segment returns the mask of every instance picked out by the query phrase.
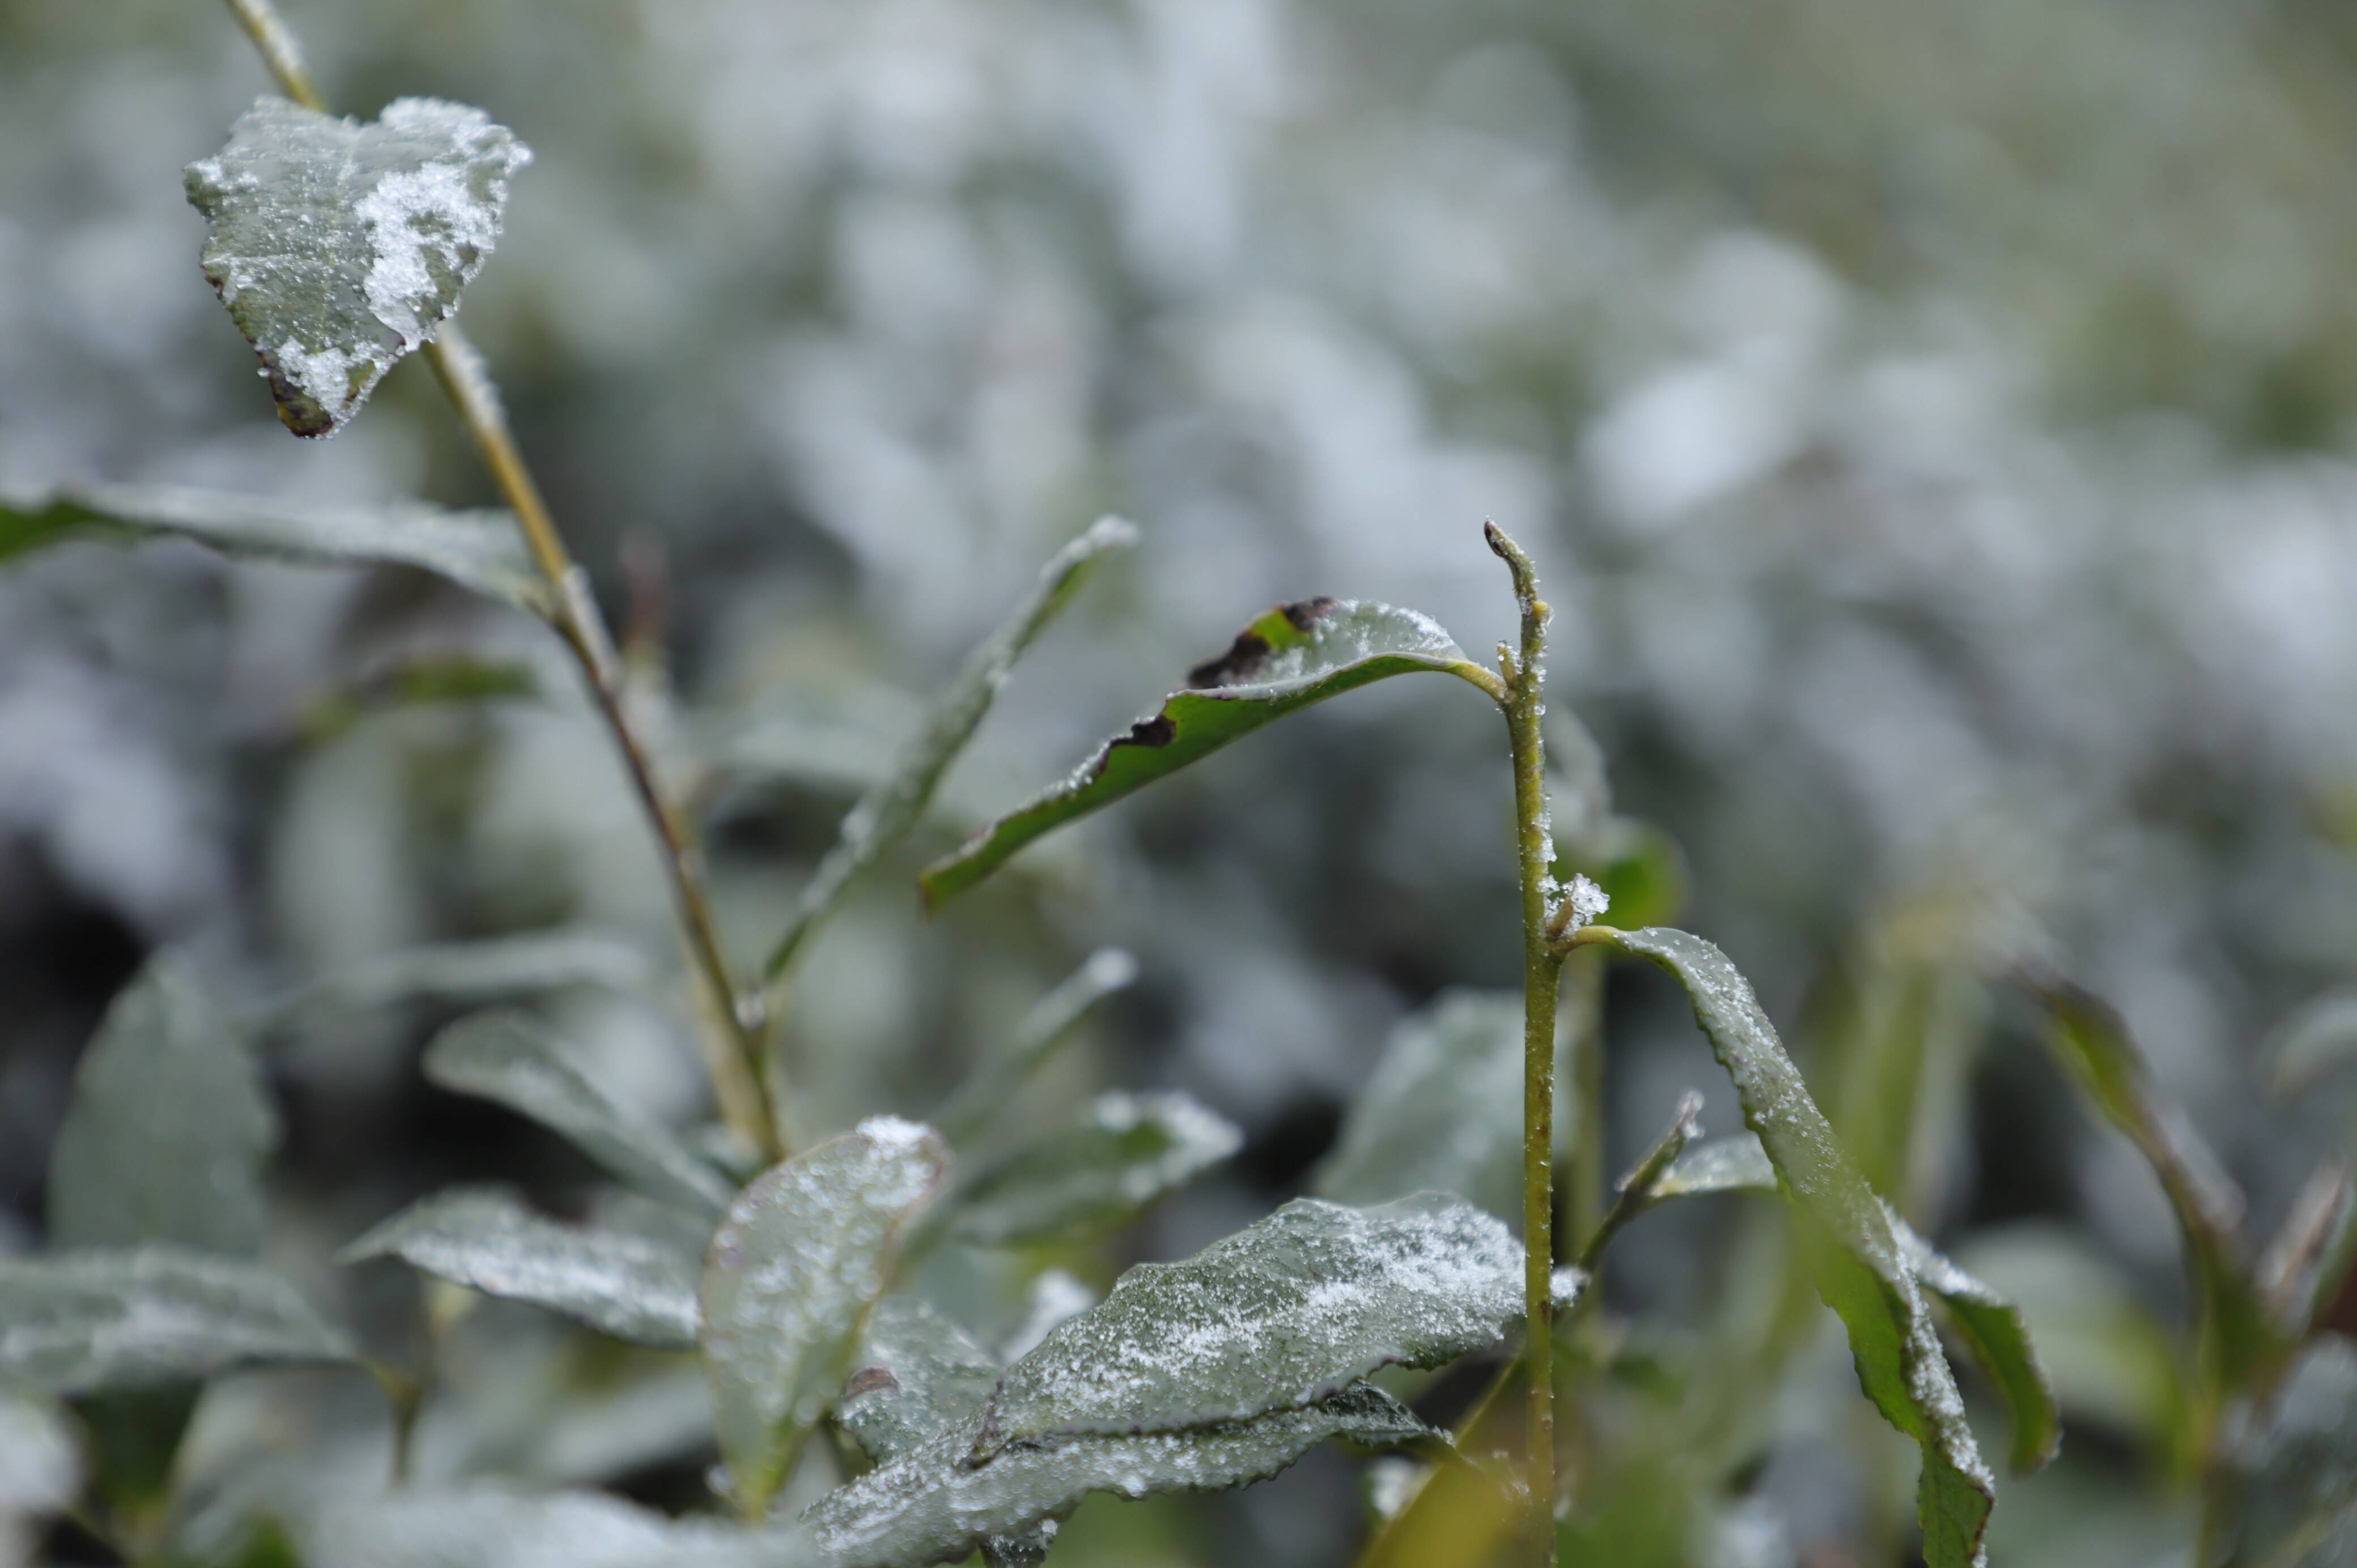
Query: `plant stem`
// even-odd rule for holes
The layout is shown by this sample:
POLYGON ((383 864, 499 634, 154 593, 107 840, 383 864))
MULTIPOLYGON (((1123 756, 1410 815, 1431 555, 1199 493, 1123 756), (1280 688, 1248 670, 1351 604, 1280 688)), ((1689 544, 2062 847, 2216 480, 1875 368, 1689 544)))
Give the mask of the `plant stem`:
POLYGON ((1489 545, 1510 567, 1521 613, 1520 655, 1504 658, 1507 694, 1501 705, 1507 721, 1513 773, 1524 948, 1524 1192, 1526 1328, 1525 1362, 1529 1383, 1528 1473, 1535 1550, 1542 1563, 1555 1563, 1554 1520, 1555 1484, 1552 1316, 1554 1204, 1552 1161, 1555 1048, 1561 962, 1547 930, 1555 895, 1543 743, 1544 632, 1550 610, 1538 596, 1535 574, 1528 556, 1492 522, 1485 528, 1489 545))
MULTIPOLYGON (((665 797, 648 747, 630 719, 613 642, 583 570, 573 559, 513 439, 494 385, 455 322, 446 321, 424 351, 513 514, 537 566, 554 593, 550 619, 579 665, 658 839, 688 954, 700 981, 714 1035, 706 1063, 723 1116, 770 1161, 787 1152, 764 1066, 762 1003, 758 993, 740 991, 734 981, 705 880, 702 854, 665 797)), ((323 113, 326 106, 272 0, 226 0, 285 96, 323 113)))

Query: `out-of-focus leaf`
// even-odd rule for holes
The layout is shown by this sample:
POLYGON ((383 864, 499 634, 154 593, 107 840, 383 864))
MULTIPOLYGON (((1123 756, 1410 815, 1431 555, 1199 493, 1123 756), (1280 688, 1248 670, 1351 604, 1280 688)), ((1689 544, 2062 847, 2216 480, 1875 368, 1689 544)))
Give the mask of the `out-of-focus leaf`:
POLYGON ((70 1506, 79 1494, 82 1464, 79 1446, 61 1410, 52 1402, 18 1391, 0 1389, 0 1544, 5 1544, 10 1520, 55 1513, 70 1506))
POLYGON ((934 703, 924 727, 905 750, 889 775, 865 794, 842 822, 839 843, 823 858, 800 898, 795 916, 769 957, 765 972, 772 980, 780 975, 855 882, 917 824, 945 772, 963 749, 1026 650, 1069 603, 1101 560, 1133 547, 1138 536, 1135 525, 1111 516, 1097 521, 1051 558, 1029 596, 966 662, 934 703))
POLYGON ((241 331, 255 348, 285 424, 298 436, 330 436, 350 420, 393 363, 431 339, 499 239, 510 176, 530 161, 530 150, 479 110, 431 99, 399 98, 366 125, 266 95, 237 121, 222 150, 186 169, 187 198, 209 221, 202 269, 241 331))
POLYGON ((323 507, 178 488, 91 486, 59 491, 45 499, 19 502, 0 497, 0 561, 38 546, 85 536, 124 543, 180 536, 231 556, 314 565, 397 564, 425 570, 482 596, 546 615, 554 602, 526 560, 511 515, 497 511, 453 512, 414 503, 359 507, 323 507))
POLYGON ((939 1112, 938 1123, 954 1144, 962 1144, 990 1123, 1013 1099, 1025 1081, 1040 1069, 1074 1034, 1084 1018, 1103 1000, 1134 983, 1139 972, 1135 959, 1125 950, 1100 948, 1029 1010, 1003 1047, 987 1053, 939 1112))
POLYGON ((801 1532, 791 1525, 771 1524, 753 1532, 712 1522, 669 1519, 608 1495, 590 1492, 521 1493, 486 1486, 459 1489, 396 1491, 323 1510, 305 1534, 303 1562, 312 1568, 809 1568, 816 1562, 801 1532))
POLYGON ((1813 1062, 1828 1119, 1868 1182, 1903 1213, 1923 1211, 1957 1153, 1968 1101, 1966 1077, 1988 1016, 1987 989, 1970 956, 1986 940, 1977 906, 1957 897, 1925 893, 1877 916, 1837 964, 1823 1011, 1812 1020, 1818 1053, 1813 1062))
POLYGON ((370 716, 416 706, 476 703, 502 699, 529 699, 540 695, 539 680, 532 666, 520 660, 488 659, 464 652, 415 657, 373 673, 365 679, 324 694, 307 704, 300 720, 304 738, 313 746, 328 745, 370 716))
POLYGON ((824 1568, 887 1568, 957 1560, 989 1541, 1064 1516, 1090 1492, 1107 1491, 1135 1498, 1156 1491, 1207 1490, 1236 1486, 1277 1474, 1320 1441, 1335 1436, 1370 1447, 1435 1442, 1439 1436, 1397 1402, 1368 1384, 1355 1383, 1310 1405, 1192 1430, 1134 1435, 1060 1435, 1001 1447, 982 1464, 973 1458, 982 1434, 975 1422, 959 1426, 822 1498, 802 1514, 824 1568))
POLYGON ((1100 1096, 1079 1122, 1047 1134, 986 1168, 955 1192, 952 1234, 978 1245, 1010 1246, 1058 1239, 1087 1240, 1126 1225, 1157 1200, 1237 1151, 1243 1135, 1232 1124, 1182 1093, 1114 1093, 1100 1096))
POLYGON ((1645 958, 1672 973, 1689 993, 1698 1022, 1737 1088, 1747 1122, 1766 1151, 1793 1204, 1825 1242, 1818 1266, 1819 1289, 1847 1327, 1861 1385, 1888 1421, 1918 1443, 1923 1455, 1918 1511, 1930 1568, 1962 1568, 1984 1561, 1983 1541, 1994 1503, 1995 1485, 1976 1448, 1926 1303, 1877 1197, 1844 1153, 1745 979, 1719 950, 1695 935, 1664 928, 1626 932, 1588 926, 1578 938, 1645 958))
POLYGON ((1454 1193, 1504 1219, 1518 1220, 1521 1209, 1521 1098, 1523 1084, 1523 1001, 1519 993, 1452 991, 1395 1028, 1374 1071, 1350 1107, 1334 1148, 1313 1177, 1313 1192, 1338 1202, 1362 1204, 1390 1200, 1424 1188, 1454 1193))
POLYGON ((1641 1160, 1619 1184, 1615 1200, 1580 1248, 1577 1262, 1581 1270, 1592 1273, 1611 1239, 1631 1219, 1659 1198, 1659 1186, 1690 1143, 1700 1133, 1699 1117, 1704 1102, 1700 1092, 1689 1090, 1682 1096, 1668 1129, 1641 1160))
POLYGON ((2357 1179, 2345 1160, 2336 1156, 2323 1162, 2306 1183, 2258 1264, 2257 1284, 2275 1321, 2287 1336, 2302 1338, 2344 1288, 2357 1255, 2357 1179))
POLYGON ((2255 1283, 2242 1234, 2243 1196, 2191 1127, 2157 1095, 2141 1055, 2119 1015, 2099 998, 2066 982, 2043 978, 2029 984, 2053 1022, 2050 1040, 2066 1069, 2101 1112, 2136 1145, 2158 1176, 2179 1224, 2201 1309, 2201 1356, 2224 1390, 2241 1390, 2278 1364, 2289 1347, 2255 1283))
POLYGON ((2308 1344, 2267 1404, 2228 1437, 2222 1529, 2212 1561, 2221 1568, 2341 1568, 2357 1558, 2357 1345, 2328 1334, 2308 1344))
POLYGON ((361 961, 322 977, 279 1001, 273 1009, 274 1016, 368 1009, 414 1001, 461 1007, 577 986, 600 986, 628 992, 651 983, 656 969, 644 950, 622 938, 597 930, 560 929, 469 941, 418 946, 361 961))
POLYGON ((704 1213, 717 1213, 728 1205, 733 1187, 660 1126, 631 1115, 607 1099, 573 1067, 562 1044, 541 1021, 519 1012, 472 1015, 444 1030, 426 1050, 423 1067, 427 1079, 446 1090, 497 1101, 558 1133, 609 1173, 647 1196, 704 1213))
POLYGON ((1931 1247, 1892 1209, 1886 1208, 1902 1254, 1921 1284, 1943 1301, 1961 1337, 2009 1410, 2014 1438, 2008 1462, 2018 1472, 2039 1469, 2053 1457, 2061 1441, 2061 1417, 2050 1380, 2032 1344, 2027 1319, 2018 1305, 1931 1247))
POLYGON ((526 1302, 565 1315, 619 1339, 664 1348, 690 1348, 697 1342, 696 1257, 644 1236, 559 1224, 532 1212, 510 1193, 488 1189, 458 1189, 430 1196, 369 1231, 344 1251, 345 1263, 393 1256, 425 1273, 500 1298, 526 1302))
POLYGON ((2279 1096, 2293 1095, 2335 1070, 2357 1061, 2357 991, 2339 990, 2324 993, 2301 1005, 2279 1026, 2263 1054, 2266 1058, 2269 1088, 2279 1096))
POLYGON ((163 1243, 242 1257, 258 1253, 268 1226, 261 1167, 277 1142, 278 1127, 253 1053, 194 974, 176 960, 161 959, 150 964, 115 1000, 78 1067, 72 1097, 52 1154, 48 1189, 49 1242, 58 1251, 163 1243))
POLYGON ((1378 604, 1322 598, 1288 604, 1268 612, 1239 635, 1227 653, 1189 671, 1189 688, 1168 696, 1159 710, 1109 742, 1066 779, 979 832, 958 850, 927 868, 920 879, 929 903, 937 906, 985 878, 1030 841, 1176 771, 1270 723, 1326 699, 1386 677, 1420 671, 1452 672, 1480 685, 1496 678, 1474 664, 1438 625, 1421 614, 1378 604))
POLYGON ((286 1283, 250 1262, 176 1248, 159 1247, 75 1252, 56 1257, 0 1259, 0 1383, 14 1381, 62 1395, 155 1386, 203 1378, 235 1366, 264 1362, 331 1363, 353 1359, 353 1348, 286 1283))
POLYGON ((1687 874, 1684 853, 1666 832, 1641 820, 1608 813, 1584 832, 1557 829, 1558 854, 1551 869, 1557 881, 1568 886, 1574 875, 1586 875, 1610 900, 1599 922, 1630 929, 1663 924, 1678 917, 1685 901, 1687 874))
POLYGON ((908 1225, 936 1196, 947 1169, 947 1149, 930 1129, 884 1116, 772 1167, 737 1196, 712 1243, 701 1289, 704 1360, 714 1389, 717 1436, 740 1509, 757 1514, 790 1472, 808 1433, 839 1395, 867 1314, 886 1289, 908 1225))
POLYGON ((1458 1199, 1432 1193, 1367 1210, 1302 1198, 1181 1263, 1140 1265, 1125 1273, 1103 1304, 1062 1324, 1006 1373, 985 1411, 975 1457, 1049 1435, 1168 1431, 1308 1406, 1383 1366, 1433 1367, 1494 1342, 1523 1311, 1521 1251, 1501 1221, 1458 1199))
POLYGON ((922 1298, 895 1295, 878 1304, 870 1319, 838 1413, 842 1426, 871 1457, 882 1463, 896 1459, 977 1412, 1000 1376, 1003 1366, 963 1328, 922 1298))

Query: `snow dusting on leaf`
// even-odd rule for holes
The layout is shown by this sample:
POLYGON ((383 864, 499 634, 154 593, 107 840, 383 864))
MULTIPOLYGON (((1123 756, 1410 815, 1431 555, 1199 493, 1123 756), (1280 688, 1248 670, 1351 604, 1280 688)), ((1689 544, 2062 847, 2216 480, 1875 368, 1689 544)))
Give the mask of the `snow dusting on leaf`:
POLYGON ((421 97, 396 100, 371 124, 335 118, 275 97, 264 97, 236 123, 226 146, 187 169, 188 198, 210 222, 204 273, 260 357, 285 424, 298 435, 328 436, 347 423, 392 365, 432 337, 499 239, 510 176, 531 160, 529 149, 479 110, 421 97))

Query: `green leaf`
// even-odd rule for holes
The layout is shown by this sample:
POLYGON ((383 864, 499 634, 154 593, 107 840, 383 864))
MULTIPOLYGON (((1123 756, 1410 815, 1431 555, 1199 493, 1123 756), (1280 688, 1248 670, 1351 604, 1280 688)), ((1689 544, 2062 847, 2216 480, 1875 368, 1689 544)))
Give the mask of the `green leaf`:
POLYGON ((1239 635, 1227 653, 1189 671, 1189 687, 1168 697, 1159 710, 1106 744, 1071 776, 977 832, 959 850, 926 869, 920 881, 929 903, 937 906, 985 878, 1031 841, 1181 768, 1264 725, 1335 695, 1390 676, 1427 671, 1457 674, 1487 690, 1496 677, 1474 664, 1437 624, 1418 613, 1373 603, 1318 598, 1282 606, 1262 617, 1239 635))
POLYGON ((642 948, 618 936, 590 929, 553 929, 471 941, 420 945, 364 959, 328 973, 275 1002, 269 1012, 272 1024, 296 1015, 355 1012, 408 1003, 426 1003, 447 1007, 468 1006, 576 987, 596 986, 628 992, 644 988, 655 979, 656 968, 642 948))
POLYGON ((1000 1115, 1026 1081, 1050 1060, 1060 1047, 1072 1038, 1090 1012, 1103 1000, 1135 983, 1139 970, 1135 959, 1125 950, 1106 946, 1092 952, 1081 967, 1039 1001, 1021 1020, 1004 1047, 986 1054, 942 1108, 935 1120, 953 1144, 963 1144, 1000 1115))
POLYGON ((2035 1349, 2020 1307, 1933 1249, 1886 1204, 1886 1211, 1903 1256, 1921 1284, 1943 1300, 1957 1332, 2005 1403, 2011 1418, 2013 1436, 2009 1463, 2018 1473, 2039 1470, 2055 1455, 2061 1437, 2061 1419, 2053 1386, 2035 1349))
POLYGON ((2269 1402, 2230 1434, 2220 1491, 2223 1522, 2212 1561, 2222 1568, 2341 1568, 2357 1557, 2357 1345, 2328 1334, 2309 1342, 2269 1402))
POLYGON ((2325 993, 2299 1006, 2276 1030, 2264 1054, 2267 1058, 2269 1089, 2280 1097, 2294 1094, 2357 1059, 2357 991, 2342 990, 2325 993))
POLYGON ((1690 994, 1696 1018, 1737 1089, 1748 1125, 1759 1138, 1794 1205, 1826 1242, 1818 1272, 1820 1291, 1845 1322, 1863 1389, 1890 1423, 1918 1443, 1923 1455, 1918 1511, 1930 1568, 1961 1568, 1984 1562, 1983 1541, 1994 1502, 1994 1483, 1977 1451, 1926 1303, 1877 1197, 1842 1150, 1743 976, 1717 948, 1696 936, 1669 929, 1620 931, 1588 926, 1578 939, 1646 958, 1673 974, 1690 994))
POLYGON ((404 659, 358 682, 344 685, 306 703, 299 724, 305 741, 315 747, 333 743, 370 717, 413 707, 481 703, 502 699, 532 699, 541 695, 539 677, 531 664, 521 660, 485 658, 470 652, 428 654, 404 659))
POLYGON ((732 1186, 659 1125, 630 1114, 590 1084, 572 1064, 561 1041, 531 1015, 504 1011, 474 1015, 446 1028, 428 1047, 423 1062, 426 1079, 446 1090, 496 1101, 556 1132, 614 1176, 645 1195, 701 1213, 718 1214, 733 1197, 732 1186))
POLYGON ((156 1386, 201 1378, 238 1366, 271 1362, 330 1363, 352 1360, 355 1353, 344 1336, 323 1322, 291 1285, 249 1262, 177 1248, 156 1246, 32 1258, 0 1258, 0 1383, 17 1381, 58 1395, 156 1386))
POLYGON ((48 1188, 49 1242, 53 1250, 119 1248, 158 1242, 241 1257, 258 1254, 268 1227, 262 1166, 278 1141, 277 1122, 249 1046, 188 969, 168 957, 151 963, 114 1001, 77 1068, 74 1091, 52 1153, 48 1188))
POLYGON ((348 1264, 381 1257, 395 1257, 424 1272, 499 1298, 530 1303, 566 1316, 617 1338, 662 1348, 691 1348, 696 1344, 698 1260, 692 1254, 641 1235, 559 1224, 532 1212, 510 1193, 491 1189, 457 1189, 431 1196, 371 1230, 345 1250, 340 1260, 348 1264))
POLYGON ((842 822, 839 842, 823 859, 801 896, 794 918, 767 960, 766 972, 772 980, 783 973, 805 942, 834 911, 850 887, 919 822, 942 778, 967 744, 1026 650, 1069 603, 1101 560, 1131 548, 1139 537, 1134 524, 1107 516, 1066 545, 1045 567, 1035 587, 1009 618, 972 655, 933 704, 926 723, 887 777, 865 794, 842 822))
POLYGON ((714 1390, 716 1432, 738 1504, 748 1516, 759 1512, 792 1468, 807 1434, 839 1395, 863 1324, 888 1285, 909 1224, 937 1195, 947 1169, 948 1150, 929 1128, 881 1116, 771 1168, 738 1195, 713 1241, 701 1287, 704 1361, 714 1390))
POLYGON ((1373 1447, 1439 1441, 1439 1435, 1372 1385, 1355 1383, 1306 1406, 1189 1431, 1131 1435, 1060 1435, 1000 1448, 985 1463, 974 1462, 981 1425, 970 1421, 823 1498, 802 1514, 824 1568, 887 1568, 957 1560, 989 1542, 1064 1517, 1091 1492, 1106 1491, 1135 1498, 1156 1492, 1220 1489, 1274 1476, 1329 1436, 1373 1447))
POLYGON ((547 616, 554 607, 552 594, 529 566, 511 515, 499 511, 449 511, 415 503, 360 507, 322 507, 178 488, 90 486, 64 489, 44 499, 18 501, 0 496, 0 561, 32 549, 75 538, 94 538, 127 544, 172 536, 188 539, 229 556, 311 565, 397 564, 427 571, 479 595, 547 616))
POLYGON ((986 1407, 976 1458, 1052 1435, 1170 1431, 1309 1406, 1383 1366, 1433 1367, 1494 1342, 1523 1312, 1522 1251, 1501 1222, 1458 1199, 1428 1194, 1367 1210, 1302 1198, 1181 1263, 1139 1265, 1124 1274, 1105 1301, 1060 1325, 1006 1374, 986 1407))
POLYGON ((528 1494, 481 1485, 445 1489, 404 1489, 322 1509, 306 1531, 302 1561, 311 1568, 812 1568, 814 1560, 799 1530, 771 1524, 757 1531, 729 1528, 709 1520, 671 1519, 611 1496, 594 1492, 528 1494))
POLYGON ((255 348, 285 424, 298 436, 330 436, 350 420, 393 363, 431 339, 488 258, 500 234, 510 176, 531 160, 530 150, 479 110, 431 99, 397 99, 371 124, 335 118, 280 98, 264 97, 237 121, 222 150, 186 169, 187 197, 209 222, 202 268, 241 331, 255 348))
POLYGON ((952 1233, 961 1240, 983 1246, 1016 1246, 1049 1240, 1093 1239, 1130 1223, 1151 1204, 1241 1148, 1243 1135, 1232 1124, 1182 1093, 1113 1093, 1099 1096, 1080 1122, 1045 1135, 985 1169, 955 1192, 952 1233))
POLYGON ((1385 1201, 1424 1189, 1451 1192, 1505 1219, 1519 1220, 1522 1206, 1521 1100, 1523 1085, 1523 1001, 1519 993, 1450 991, 1395 1028, 1372 1075, 1351 1104, 1333 1149, 1313 1177, 1312 1189, 1318 1196, 1351 1205, 1385 1201))
POLYGON ((1757 1135, 1745 1133, 1696 1144, 1684 1150, 1651 1187, 1654 1197, 1664 1198, 1735 1191, 1776 1191, 1775 1169, 1757 1135))
POLYGON ((2242 1235, 2243 1196, 2191 1127, 2159 1097, 2122 1017, 2099 998, 2067 982, 2045 977, 2028 983, 2053 1023, 2049 1040, 2066 1069, 2101 1112, 2136 1145, 2158 1176, 2182 1232, 2201 1308, 2201 1353, 2210 1377, 2230 1391, 2246 1388, 2279 1365, 2289 1348, 2255 1281, 2242 1235))
POLYGON ((1003 1365, 959 1326, 921 1297, 900 1295, 880 1302, 871 1316, 837 1416, 843 1428, 878 1463, 896 1459, 978 1412, 1000 1376, 1003 1365))

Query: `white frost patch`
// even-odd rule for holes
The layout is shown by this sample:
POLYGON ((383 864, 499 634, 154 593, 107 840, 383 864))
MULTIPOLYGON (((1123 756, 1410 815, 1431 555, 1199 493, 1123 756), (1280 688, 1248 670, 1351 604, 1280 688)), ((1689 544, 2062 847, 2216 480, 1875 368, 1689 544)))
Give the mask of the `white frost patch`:
POLYGON ((1610 899, 1595 882, 1584 875, 1575 874, 1567 896, 1572 909, 1571 927, 1576 929, 1592 924, 1609 908, 1610 899))
MULTIPOLYGON (((356 355, 332 345, 310 351, 291 336, 275 349, 274 357, 280 377, 340 419, 348 404, 352 403, 351 371, 356 360, 376 366, 376 355, 356 355)), ((260 372, 266 377, 271 373, 266 367, 260 372)))

